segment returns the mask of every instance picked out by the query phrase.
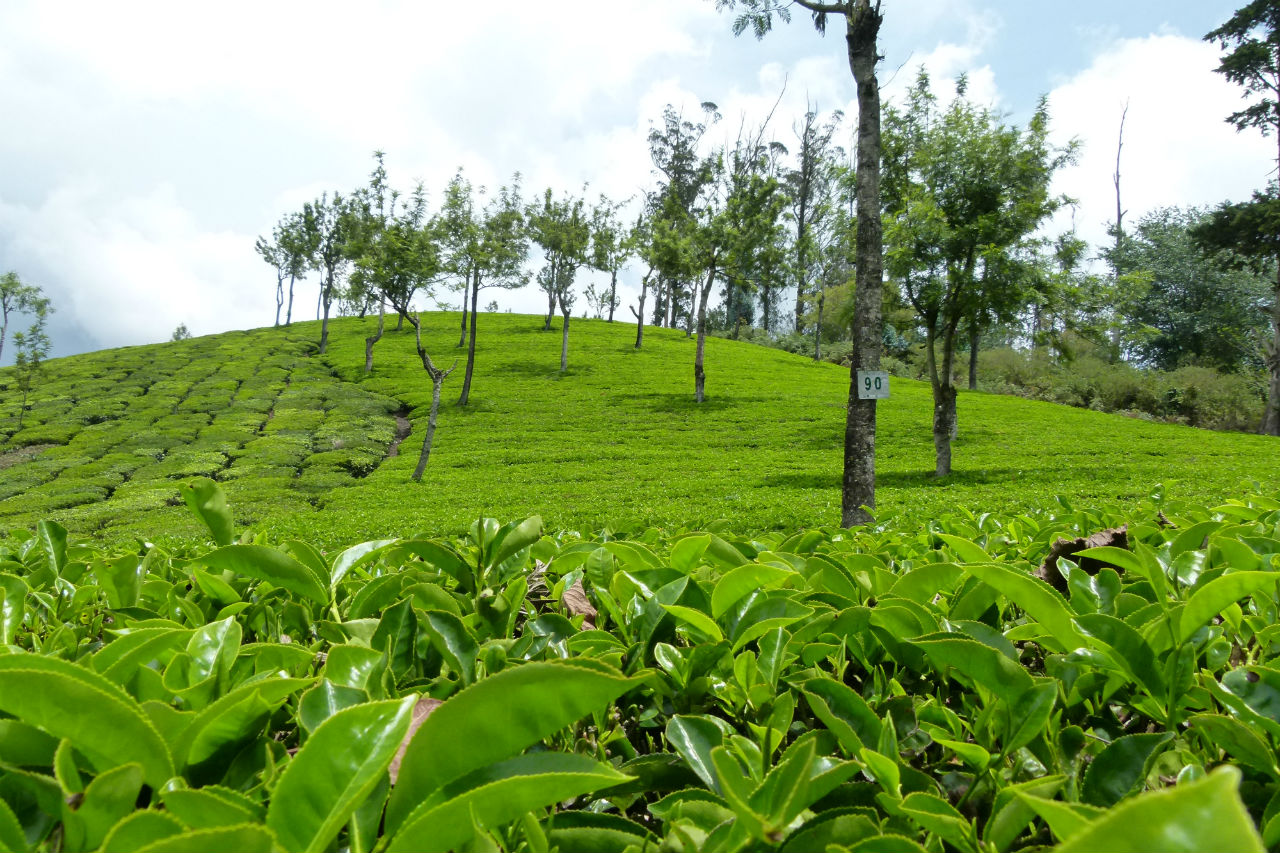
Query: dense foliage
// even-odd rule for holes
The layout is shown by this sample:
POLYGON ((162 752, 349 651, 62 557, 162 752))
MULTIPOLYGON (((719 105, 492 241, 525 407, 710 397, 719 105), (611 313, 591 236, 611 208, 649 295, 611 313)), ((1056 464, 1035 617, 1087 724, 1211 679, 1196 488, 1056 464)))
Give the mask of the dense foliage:
POLYGON ((503 525, 481 518, 463 539, 381 539, 327 554, 304 542, 240 535, 216 483, 197 479, 180 487, 187 505, 206 526, 212 544, 173 550, 78 544, 53 522, 0 542, 0 850, 117 850, 705 850, 1007 851, 1058 843, 1058 850, 1259 850, 1280 843, 1280 669, 1276 669, 1280 499, 1256 494, 1215 507, 1176 506, 1157 493, 1130 514, 1092 508, 1010 516, 955 514, 925 527, 895 524, 747 537, 696 531, 608 540, 544 533, 539 518, 503 525), (1102 545, 1071 554, 1051 545, 1125 521, 1102 545))

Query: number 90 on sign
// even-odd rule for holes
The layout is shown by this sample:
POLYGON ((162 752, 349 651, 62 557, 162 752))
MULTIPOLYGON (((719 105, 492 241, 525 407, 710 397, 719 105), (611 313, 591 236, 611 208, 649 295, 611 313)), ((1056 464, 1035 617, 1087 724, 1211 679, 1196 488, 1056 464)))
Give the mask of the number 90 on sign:
POLYGON ((889 387, 889 374, 885 371, 868 371, 858 370, 856 376, 857 399, 886 399, 890 396, 889 387))

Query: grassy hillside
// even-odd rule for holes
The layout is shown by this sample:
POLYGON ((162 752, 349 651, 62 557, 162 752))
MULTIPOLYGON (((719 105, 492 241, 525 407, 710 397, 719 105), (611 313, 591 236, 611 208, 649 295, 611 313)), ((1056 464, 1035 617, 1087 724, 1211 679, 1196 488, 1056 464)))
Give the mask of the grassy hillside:
MULTIPOLYGON (((483 314, 471 406, 455 407, 463 366, 447 380, 434 453, 422 484, 409 483, 424 430, 431 386, 414 353, 411 332, 389 333, 377 347, 373 374, 363 375, 363 339, 377 319, 335 321, 328 355, 314 355, 317 324, 231 333, 176 343, 107 351, 51 361, 18 429, 19 402, 11 369, 0 372, 0 527, 28 527, 41 518, 54 518, 76 533, 118 540, 143 535, 202 536, 176 494, 177 481, 200 474, 222 480, 240 524, 332 545, 418 531, 435 535, 460 531, 480 515, 508 519, 540 513, 552 529, 703 528, 723 519, 740 532, 837 524, 839 517, 839 479, 847 370, 752 345, 716 339, 707 342, 708 402, 692 402, 692 342, 677 332, 647 328, 643 350, 634 351, 634 325, 573 320, 569 371, 558 372, 560 335, 542 332, 540 317, 483 314), (391 456, 401 426, 413 429, 391 456)), ((1007 397, 962 392, 954 475, 934 479, 928 385, 895 379, 892 399, 880 405, 879 513, 932 516, 948 508, 1010 512, 1053 504, 1059 494, 1078 503, 1130 504, 1162 483, 1167 497, 1212 502, 1235 495, 1242 480, 1280 486, 1280 442, 1262 437, 1204 432, 1007 397)), ((437 362, 461 358, 456 313, 424 316, 427 345, 437 362)))

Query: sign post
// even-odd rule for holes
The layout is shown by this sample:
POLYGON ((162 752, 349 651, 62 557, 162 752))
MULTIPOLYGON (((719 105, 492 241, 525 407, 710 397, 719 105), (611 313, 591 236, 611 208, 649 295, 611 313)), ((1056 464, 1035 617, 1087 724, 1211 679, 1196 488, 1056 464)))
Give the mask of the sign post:
POLYGON ((889 375, 887 371, 858 370, 856 376, 857 398, 862 400, 873 399, 886 399, 890 397, 889 382, 889 375))

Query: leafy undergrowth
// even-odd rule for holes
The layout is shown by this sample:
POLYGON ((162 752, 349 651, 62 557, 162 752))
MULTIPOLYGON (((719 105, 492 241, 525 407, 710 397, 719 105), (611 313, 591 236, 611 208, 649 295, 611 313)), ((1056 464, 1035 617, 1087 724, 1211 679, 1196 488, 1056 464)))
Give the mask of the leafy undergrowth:
POLYGON ((504 525, 482 519, 462 539, 381 539, 327 554, 304 542, 241 535, 215 482, 194 480, 182 492, 213 544, 170 549, 75 543, 53 522, 0 543, 0 849, 19 850, 601 851, 1007 851, 1260 850, 1280 844, 1280 619, 1280 496, 1253 495, 1208 508, 1156 498, 1132 508, 951 516, 922 527, 889 521, 867 530, 820 529, 739 537, 720 531, 593 539, 544 532, 540 518, 504 525), (1108 542, 1037 570, 1057 542, 1108 529, 1108 542))
MULTIPOLYGON (((634 325, 574 320, 568 372, 558 371, 560 334, 541 332, 541 317, 482 313, 471 405, 459 409, 462 366, 446 382, 433 455, 422 485, 409 483, 425 425, 431 386, 414 349, 412 332, 390 330, 376 348, 373 374, 364 375, 364 341, 377 319, 340 319, 331 324, 330 353, 314 356, 318 324, 306 323, 52 360, 19 432, 16 395, 0 393, 0 527, 29 527, 45 517, 108 543, 157 536, 167 545, 201 532, 173 496, 177 483, 196 474, 218 479, 232 500, 237 522, 281 539, 301 538, 323 547, 417 531, 461 536, 478 517, 520 518, 540 514, 553 529, 634 533, 651 527, 726 529, 742 534, 837 524, 848 370, 763 347, 718 338, 707 341, 707 403, 692 402, 693 343, 677 330, 646 328, 643 349, 634 350, 634 325), (387 456, 401 409, 414 427, 394 456, 387 456)), ((1280 441, 1258 436, 1217 434, 983 393, 961 393, 954 474, 935 479, 928 384, 895 379, 891 398, 879 405, 878 468, 879 517, 928 520, 957 507, 1006 513, 1057 508, 1057 494, 1082 503, 1133 507, 1160 482, 1171 499, 1207 502, 1255 479, 1280 489, 1280 441)), ((423 314, 427 348, 445 366, 458 355, 458 314, 423 314)), ((0 392, 13 374, 0 370, 0 392)))

